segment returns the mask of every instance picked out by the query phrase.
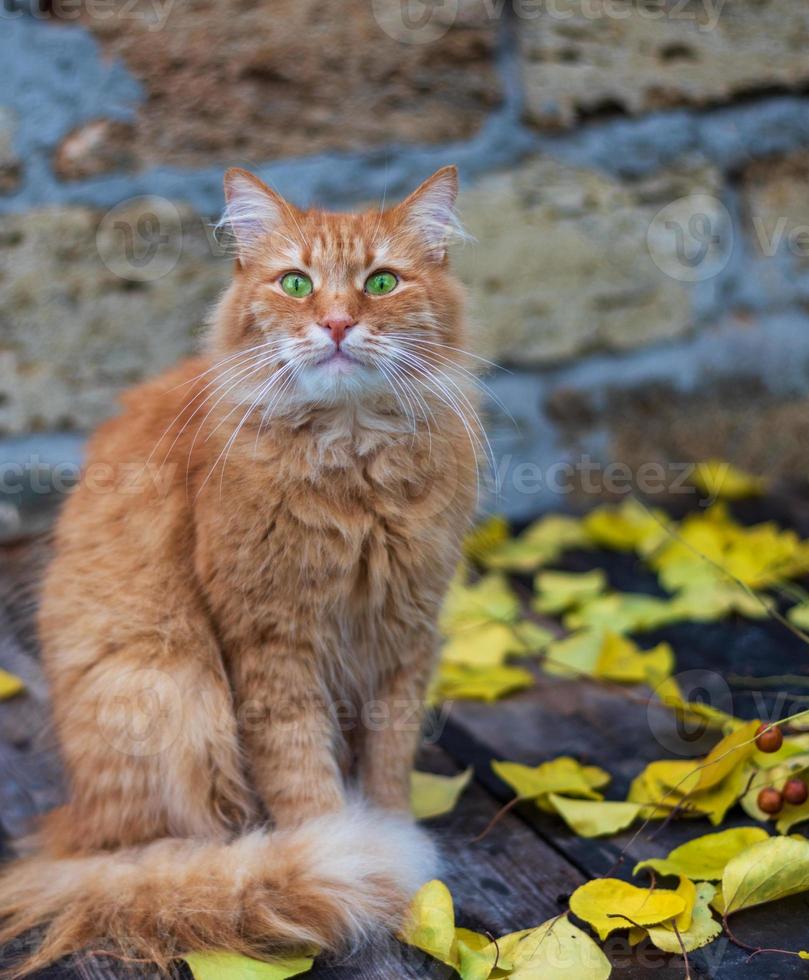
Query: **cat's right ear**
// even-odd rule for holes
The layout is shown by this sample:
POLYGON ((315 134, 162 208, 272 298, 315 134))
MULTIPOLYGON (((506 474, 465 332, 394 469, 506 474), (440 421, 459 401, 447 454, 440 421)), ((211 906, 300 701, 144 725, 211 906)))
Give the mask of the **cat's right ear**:
POLYGON ((231 168, 225 173, 224 186, 226 208, 216 228, 227 230, 233 237, 240 263, 245 264, 255 252, 260 242, 268 237, 283 220, 284 211, 289 209, 290 205, 256 176, 241 168, 231 168))

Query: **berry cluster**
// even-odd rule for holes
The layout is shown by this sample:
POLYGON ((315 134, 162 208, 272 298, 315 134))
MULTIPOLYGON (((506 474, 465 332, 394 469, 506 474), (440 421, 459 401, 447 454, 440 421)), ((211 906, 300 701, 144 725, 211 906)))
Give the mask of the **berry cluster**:
MULTIPOLYGON (((757 803, 759 809, 768 814, 773 815, 779 813, 785 803, 793 805, 800 805, 804 803, 809 795, 809 790, 803 779, 795 777, 788 780, 780 791, 773 786, 763 788, 758 794, 757 803)), ((762 723, 757 730, 756 739, 756 745, 759 750, 765 753, 777 752, 783 744, 783 736, 779 726, 762 723)))

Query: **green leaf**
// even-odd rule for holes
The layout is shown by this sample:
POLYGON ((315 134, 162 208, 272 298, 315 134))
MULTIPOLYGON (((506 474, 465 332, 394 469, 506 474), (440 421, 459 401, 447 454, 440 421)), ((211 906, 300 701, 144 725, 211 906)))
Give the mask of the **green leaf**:
POLYGON ((666 858, 644 860, 636 864, 632 874, 648 868, 662 875, 686 876, 696 881, 713 880, 720 880, 729 861, 752 845, 768 838, 768 834, 764 829, 756 827, 740 827, 700 836, 672 850, 666 858))
POLYGON ((548 801, 574 832, 584 837, 604 836, 617 833, 630 825, 639 815, 642 806, 631 802, 622 802, 583 800, 572 799, 553 793, 548 796, 548 801))
POLYGON ((222 951, 215 952, 200 952, 190 953, 183 956, 196 980, 285 980, 309 971, 313 964, 313 957, 285 958, 267 962, 252 959, 233 953, 222 951))
POLYGON ((612 971, 611 964, 597 944, 584 932, 569 922, 566 916, 559 916, 544 923, 526 934, 519 942, 511 958, 514 971, 508 974, 511 980, 608 980, 612 971))
POLYGON ((611 878, 602 878, 587 882, 575 890, 570 899, 570 908, 575 915, 592 925, 602 940, 607 938, 613 931, 623 928, 630 928, 633 924, 646 926, 674 919, 686 909, 686 903, 682 896, 673 891, 664 889, 642 889, 620 880, 611 878))
POLYGON ((726 866, 722 880, 722 893, 725 909, 727 914, 809 890, 809 841, 792 837, 773 837, 752 846, 732 859, 726 866))
POLYGON ((411 810, 417 820, 429 819, 451 812, 455 807, 461 794, 472 778, 473 770, 470 766, 464 771, 454 776, 449 777, 416 771, 411 772, 411 810))
POLYGON ((712 916, 710 905, 716 891, 713 885, 703 882, 697 886, 695 900, 689 926, 683 930, 678 923, 679 939, 672 926, 650 926, 647 931, 650 940, 656 947, 670 953, 681 954, 683 950, 690 952, 707 945, 723 932, 721 926, 712 916))

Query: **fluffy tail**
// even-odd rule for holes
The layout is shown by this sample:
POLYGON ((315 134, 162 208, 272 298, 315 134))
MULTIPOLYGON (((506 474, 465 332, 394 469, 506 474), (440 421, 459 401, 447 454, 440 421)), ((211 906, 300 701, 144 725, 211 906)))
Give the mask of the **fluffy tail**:
POLYGON ((6 943, 33 929, 43 929, 41 945, 12 966, 12 976, 21 977, 59 958, 86 948, 150 960, 165 970, 171 959, 194 950, 223 949, 260 957, 310 945, 332 952, 357 944, 382 929, 396 929, 414 890, 433 875, 435 854, 427 835, 403 819, 355 807, 338 814, 317 818, 292 831, 254 832, 227 844, 167 838, 135 848, 89 856, 55 858, 39 855, 19 860, 0 875, 0 943, 6 943))

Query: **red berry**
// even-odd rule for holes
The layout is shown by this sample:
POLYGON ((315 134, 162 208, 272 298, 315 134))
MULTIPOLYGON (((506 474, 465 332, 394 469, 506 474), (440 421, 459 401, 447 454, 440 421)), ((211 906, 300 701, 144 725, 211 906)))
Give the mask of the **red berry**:
POLYGON ((758 749, 765 753, 773 753, 779 750, 783 743, 783 735, 779 727, 775 725, 771 726, 766 723, 762 723, 757 729, 755 743, 758 749))
POLYGON ((785 802, 797 806, 804 803, 809 795, 809 790, 805 782, 799 778, 792 778, 787 781, 783 787, 782 794, 785 802))
POLYGON ((783 808, 783 798, 781 793, 773 787, 766 787, 759 792, 757 799, 757 804, 760 810, 768 814, 777 814, 783 808))

